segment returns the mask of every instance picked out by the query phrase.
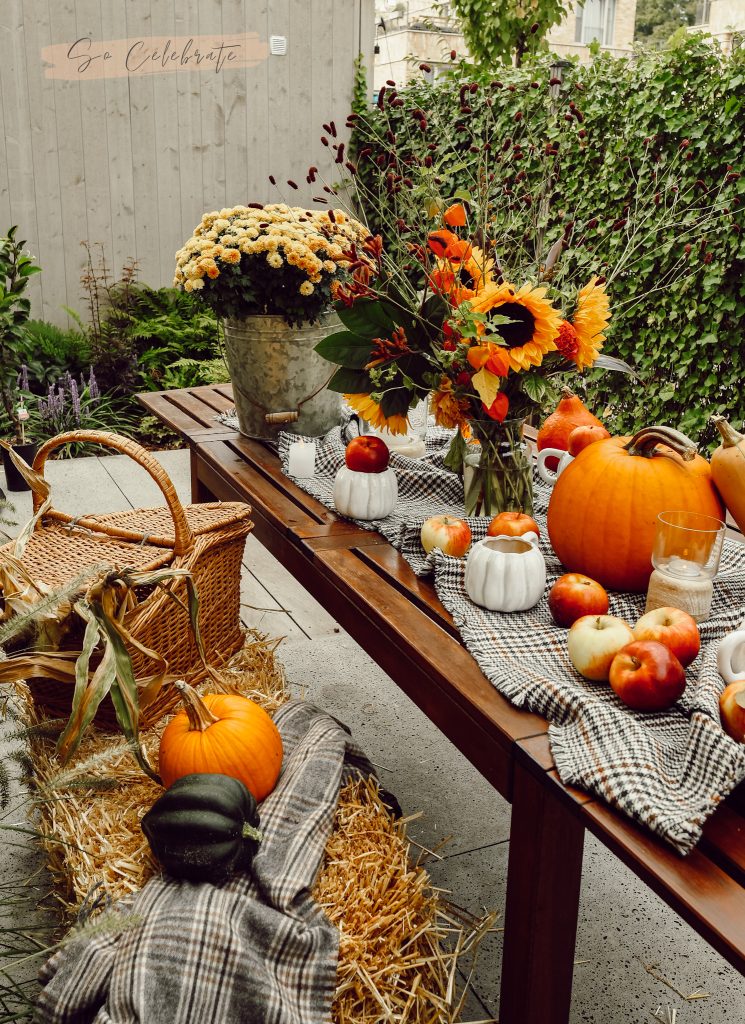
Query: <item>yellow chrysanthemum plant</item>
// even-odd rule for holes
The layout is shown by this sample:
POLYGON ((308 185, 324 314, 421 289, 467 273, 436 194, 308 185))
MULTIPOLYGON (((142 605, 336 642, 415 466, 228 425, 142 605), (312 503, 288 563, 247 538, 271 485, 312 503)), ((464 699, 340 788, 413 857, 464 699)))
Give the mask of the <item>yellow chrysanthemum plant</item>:
POLYGON ((363 225, 342 210, 311 211, 279 203, 266 205, 252 204, 206 213, 188 241, 176 254, 175 287, 197 295, 222 317, 241 317, 265 314, 282 315, 289 325, 314 322, 333 304, 335 291, 349 279, 350 252, 370 234, 363 225))

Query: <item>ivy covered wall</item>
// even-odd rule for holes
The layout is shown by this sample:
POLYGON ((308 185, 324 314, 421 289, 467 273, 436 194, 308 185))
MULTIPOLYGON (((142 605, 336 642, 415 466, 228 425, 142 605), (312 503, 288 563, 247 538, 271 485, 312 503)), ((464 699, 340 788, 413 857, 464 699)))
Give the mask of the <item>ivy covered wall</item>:
MULTIPOLYGON (((441 194, 451 197, 484 169, 483 144, 488 137, 493 179, 490 186, 516 248, 538 247, 538 260, 562 234, 569 240, 560 258, 565 268, 575 266, 579 285, 589 271, 608 275, 614 315, 604 351, 629 361, 638 373, 637 381, 616 373, 586 373, 588 401, 618 431, 649 423, 672 424, 707 445, 715 439, 707 417, 723 412, 739 427, 745 419, 745 178, 745 52, 726 61, 701 38, 692 37, 675 50, 639 56, 633 62, 602 56, 589 65, 564 67, 562 84, 550 86, 551 60, 543 57, 520 68, 498 67, 494 77, 466 64, 454 64, 451 74, 430 85, 423 80, 406 87, 404 105, 384 102, 365 115, 369 132, 394 133, 399 158, 411 165, 434 164, 441 194), (412 105, 423 112, 427 130, 417 131, 410 117, 412 105), (718 217, 707 220, 703 209, 718 204, 718 217), (611 269, 625 259, 629 269, 614 277, 611 269), (667 189, 663 200, 657 191, 664 175, 667 189), (539 199, 548 175, 547 201, 539 199)), ((386 203, 388 166, 380 166, 358 146, 362 191, 386 203)))

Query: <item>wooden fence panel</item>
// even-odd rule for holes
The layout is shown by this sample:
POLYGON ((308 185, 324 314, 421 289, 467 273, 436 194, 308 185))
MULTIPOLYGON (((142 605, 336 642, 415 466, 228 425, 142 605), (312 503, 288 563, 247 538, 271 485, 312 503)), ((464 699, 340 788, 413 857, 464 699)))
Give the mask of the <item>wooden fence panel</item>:
POLYGON ((321 187, 306 184, 307 168, 315 163, 325 180, 334 181, 333 152, 320 144, 321 124, 334 118, 341 134, 352 94, 355 58, 360 52, 371 69, 374 28, 374 0, 134 0, 111 4, 93 0, 3 0, 4 13, 0 30, 0 233, 15 222, 44 272, 34 278, 31 291, 34 314, 64 324, 64 305, 86 314, 80 279, 86 261, 85 240, 116 276, 128 259, 138 260, 140 280, 156 286, 172 283, 174 255, 206 211, 245 202, 285 201, 308 206, 321 187), (271 55, 269 43, 273 35, 286 39, 286 55, 271 55), (269 184, 269 174, 276 176, 278 189, 269 184))

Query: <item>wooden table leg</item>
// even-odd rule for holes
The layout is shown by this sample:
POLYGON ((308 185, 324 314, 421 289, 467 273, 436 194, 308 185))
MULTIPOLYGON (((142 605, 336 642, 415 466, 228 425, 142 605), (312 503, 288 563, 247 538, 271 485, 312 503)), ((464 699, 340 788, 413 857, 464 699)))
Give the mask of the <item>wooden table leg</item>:
POLYGON ((500 995, 499 1024, 565 1024, 569 1020, 585 826, 552 789, 552 783, 535 775, 518 760, 515 764, 505 920, 504 949, 500 995))
POLYGON ((190 447, 190 454, 191 499, 193 504, 211 502, 218 500, 200 478, 199 471, 199 460, 194 447, 190 447))

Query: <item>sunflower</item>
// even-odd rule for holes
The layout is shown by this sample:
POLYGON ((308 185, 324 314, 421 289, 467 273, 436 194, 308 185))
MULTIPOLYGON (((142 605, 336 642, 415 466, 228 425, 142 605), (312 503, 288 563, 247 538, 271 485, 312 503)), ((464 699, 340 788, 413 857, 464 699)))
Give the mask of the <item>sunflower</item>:
POLYGON ((406 434, 408 427, 407 416, 396 414, 386 417, 383 412, 380 404, 372 399, 369 394, 359 393, 357 394, 345 394, 344 397, 353 410, 359 414, 366 422, 376 429, 387 429, 393 434, 406 434))
POLYGON ((545 354, 556 349, 555 339, 558 333, 561 320, 560 314, 545 297, 547 289, 534 287, 528 283, 518 289, 507 283, 500 285, 492 284, 486 286, 471 302, 474 311, 486 314, 493 312, 510 318, 513 322, 497 326, 496 331, 507 344, 510 366, 516 372, 540 365, 545 354))
POLYGON ((601 349, 605 336, 603 332, 610 318, 610 306, 604 283, 598 283, 597 277, 593 277, 590 282, 579 291, 576 309, 571 322, 577 337, 578 351, 572 358, 580 371, 593 365, 601 349))

